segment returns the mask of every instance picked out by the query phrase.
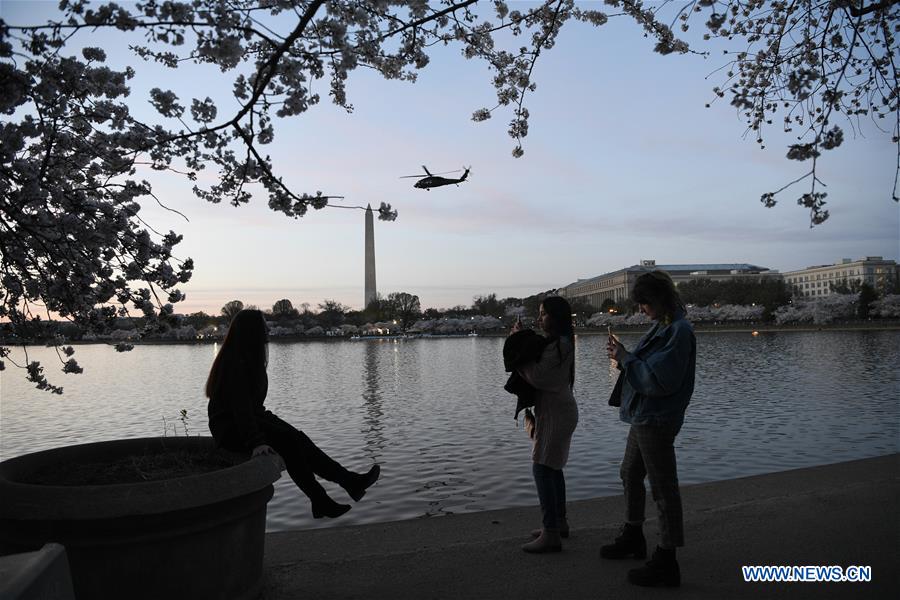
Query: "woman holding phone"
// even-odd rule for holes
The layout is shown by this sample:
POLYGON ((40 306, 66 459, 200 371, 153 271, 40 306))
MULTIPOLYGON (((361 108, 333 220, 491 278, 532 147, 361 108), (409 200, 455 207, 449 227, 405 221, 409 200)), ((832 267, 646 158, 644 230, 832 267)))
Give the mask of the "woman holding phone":
MULTIPOLYGON (((561 537, 568 537, 569 527, 566 516, 566 494, 563 470, 568 458, 571 439, 578 421, 578 410, 572 390, 574 383, 574 334, 571 307, 565 299, 557 296, 545 298, 539 309, 538 323, 545 335, 546 341, 538 359, 515 368, 519 375, 535 389, 535 420, 533 434, 532 468, 542 512, 542 528, 531 533, 536 539, 522 546, 525 552, 536 553, 557 552, 561 550, 561 537)), ((513 334, 523 327, 518 320, 511 330, 513 334)))
POLYGON ((694 388, 696 356, 696 342, 692 326, 685 318, 686 310, 670 277, 664 271, 652 271, 638 277, 632 291, 632 299, 654 323, 630 353, 610 332, 607 346, 608 356, 616 361, 621 373, 609 403, 620 407, 620 419, 630 425, 624 456, 620 471, 626 499, 626 522, 614 543, 601 547, 601 557, 609 559, 642 558, 646 557, 646 542, 642 532, 646 494, 644 479, 649 478, 653 499, 657 506, 660 541, 650 561, 644 567, 630 570, 627 578, 633 584, 647 586, 680 586, 680 571, 674 550, 684 544, 682 510, 677 474, 674 441, 683 424, 685 412, 694 388))

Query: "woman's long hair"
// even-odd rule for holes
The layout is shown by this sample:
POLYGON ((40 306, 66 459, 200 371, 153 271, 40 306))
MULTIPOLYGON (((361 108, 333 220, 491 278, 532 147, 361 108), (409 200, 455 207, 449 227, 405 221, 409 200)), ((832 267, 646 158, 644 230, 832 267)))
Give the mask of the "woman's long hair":
MULTIPOLYGON (((548 332, 551 340, 557 340, 563 337, 568 338, 572 345, 573 353, 575 344, 574 331, 574 327, 571 307, 567 300, 559 296, 550 296, 541 301, 545 314, 550 317, 551 330, 548 332)), ((569 381, 571 389, 574 385, 575 373, 574 360, 573 360, 570 371, 569 381)), ((557 347, 560 361, 562 361, 562 351, 558 343, 557 347)))
POLYGON ((672 279, 666 272, 659 270, 653 270, 638 277, 632 290, 631 297, 634 302, 640 304, 649 304, 657 314, 657 321, 671 321, 679 311, 686 313, 686 309, 672 279))
POLYGON ((266 324, 262 311, 254 309, 243 309, 233 318, 221 347, 212 365, 205 388, 206 397, 212 397, 222 385, 229 374, 238 374, 252 378, 252 387, 255 388, 265 376, 268 358, 267 344, 268 340, 266 324))

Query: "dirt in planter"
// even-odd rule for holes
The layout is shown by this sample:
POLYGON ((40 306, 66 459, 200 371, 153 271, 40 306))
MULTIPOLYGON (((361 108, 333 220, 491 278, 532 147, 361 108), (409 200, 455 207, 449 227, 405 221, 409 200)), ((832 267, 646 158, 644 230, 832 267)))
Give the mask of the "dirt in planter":
POLYGON ((81 485, 105 485, 148 482, 171 479, 210 472, 230 467, 243 462, 244 458, 234 454, 218 450, 164 450, 125 456, 105 461, 62 463, 41 468, 18 479, 23 483, 42 485, 76 486, 81 485))

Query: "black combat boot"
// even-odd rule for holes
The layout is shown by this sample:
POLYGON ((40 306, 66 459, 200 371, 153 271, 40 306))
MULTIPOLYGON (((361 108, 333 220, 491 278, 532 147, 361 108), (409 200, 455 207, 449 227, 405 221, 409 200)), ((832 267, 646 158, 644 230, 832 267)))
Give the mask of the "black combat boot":
POLYGON ((336 518, 341 516, 351 509, 351 506, 347 504, 339 504, 326 495, 322 497, 312 501, 312 512, 315 519, 319 519, 324 517, 331 518, 336 518))
POLYGON ((626 523, 622 529, 620 535, 616 537, 614 543, 602 546, 600 552, 601 558, 612 559, 622 559, 631 556, 638 559, 642 559, 646 557, 646 541, 642 532, 642 525, 634 525, 626 523))
POLYGON ((348 493, 354 501, 359 502, 365 494, 367 489, 377 481, 380 475, 380 466, 376 464, 372 466, 368 472, 364 473, 350 473, 346 480, 340 484, 348 493))
POLYGON ((651 558, 644 567, 633 569, 628 572, 628 581, 635 585, 651 587, 656 586, 677 587, 681 584, 680 570, 675 555, 675 548, 665 549, 657 547, 651 558))

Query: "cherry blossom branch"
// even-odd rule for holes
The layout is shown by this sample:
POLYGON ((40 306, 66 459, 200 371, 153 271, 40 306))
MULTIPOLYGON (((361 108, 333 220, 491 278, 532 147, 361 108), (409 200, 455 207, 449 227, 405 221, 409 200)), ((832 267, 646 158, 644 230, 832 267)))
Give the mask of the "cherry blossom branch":
MULTIPOLYGON (((108 28, 121 29, 121 25, 116 22, 71 23, 51 22, 45 25, 27 26, 7 25, 9 29, 26 33, 48 30, 58 31, 63 30, 71 30, 71 33, 64 39, 69 39, 77 32, 82 29, 93 29, 108 28)), ((134 28, 150 29, 160 27, 173 28, 177 27, 213 29, 220 27, 220 24, 207 22, 175 20, 169 21, 143 21, 135 19, 134 28)), ((232 28, 238 31, 255 35, 274 46, 278 46, 277 42, 254 28, 238 26, 232 28)))
POLYGON ((858 8, 852 4, 849 7, 850 14, 854 17, 861 17, 876 11, 879 10, 884 10, 896 4, 900 3, 900 0, 882 0, 879 2, 875 2, 863 8, 858 8))

